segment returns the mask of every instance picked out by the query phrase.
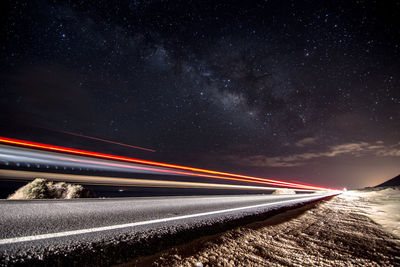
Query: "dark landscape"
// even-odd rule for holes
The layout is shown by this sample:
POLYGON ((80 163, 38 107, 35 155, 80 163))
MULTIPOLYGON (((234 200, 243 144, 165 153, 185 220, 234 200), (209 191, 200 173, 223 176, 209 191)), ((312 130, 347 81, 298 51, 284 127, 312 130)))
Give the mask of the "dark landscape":
POLYGON ((400 1, 350 0, 321 1, 305 0, 192 1, 188 0, 4 0, 0 13, 0 266, 347 266, 400 266, 400 1))

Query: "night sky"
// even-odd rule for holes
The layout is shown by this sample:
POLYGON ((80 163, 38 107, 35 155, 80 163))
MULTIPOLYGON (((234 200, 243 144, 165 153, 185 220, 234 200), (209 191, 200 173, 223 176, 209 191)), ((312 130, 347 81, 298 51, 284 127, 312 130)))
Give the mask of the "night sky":
POLYGON ((0 21, 0 135, 28 140, 185 165, 334 187, 358 187, 377 184, 400 173, 400 1, 163 1, 159 0, 93 1, 42 1, 4 1, 0 21), (61 131, 77 133, 157 150, 150 152, 105 143, 67 134, 61 131))

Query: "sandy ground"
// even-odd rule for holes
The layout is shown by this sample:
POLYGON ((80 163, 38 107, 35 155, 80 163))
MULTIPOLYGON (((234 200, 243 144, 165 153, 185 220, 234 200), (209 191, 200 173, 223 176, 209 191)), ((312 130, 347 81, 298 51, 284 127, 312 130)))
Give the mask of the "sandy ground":
POLYGON ((400 239, 400 187, 395 188, 387 188, 383 190, 375 191, 358 191, 348 192, 350 193, 343 196, 353 200, 362 201, 366 205, 365 209, 366 215, 373 219, 377 223, 382 225, 384 229, 394 234, 400 239))
POLYGON ((372 192, 353 191, 336 197, 331 200, 309 205, 277 215, 265 221, 255 223, 214 236, 205 237, 181 246, 170 249, 149 257, 143 257, 120 266, 400 266, 400 238, 394 234, 399 234, 398 212, 400 208, 400 190, 384 191, 372 192))

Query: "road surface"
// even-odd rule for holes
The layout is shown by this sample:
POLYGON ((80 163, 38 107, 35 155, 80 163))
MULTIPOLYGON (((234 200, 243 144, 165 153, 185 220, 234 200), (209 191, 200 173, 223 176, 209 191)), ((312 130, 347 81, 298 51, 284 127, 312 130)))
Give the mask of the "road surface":
POLYGON ((247 195, 223 196, 160 197, 105 199, 46 200, 22 200, 16 201, 4 200, 0 201, 0 254, 3 261, 13 255, 29 254, 31 258, 40 255, 41 251, 57 251, 87 247, 90 244, 113 243, 117 237, 127 240, 139 235, 144 239, 147 233, 178 232, 183 230, 241 218, 245 216, 258 214, 281 207, 299 204, 327 197, 329 193, 320 193, 289 195, 247 195))

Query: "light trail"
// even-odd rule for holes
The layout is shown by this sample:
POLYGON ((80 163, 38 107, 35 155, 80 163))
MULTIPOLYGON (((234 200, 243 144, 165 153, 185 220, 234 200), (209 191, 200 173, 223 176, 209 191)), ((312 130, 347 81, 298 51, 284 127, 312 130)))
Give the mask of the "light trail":
MULTIPOLYGON (((181 171, 168 168, 145 165, 127 162, 115 161, 98 158, 92 158, 66 154, 57 153, 50 151, 37 150, 29 148, 8 146, 0 145, 0 161, 10 161, 16 163, 24 162, 27 163, 36 164, 60 166, 67 166, 73 168, 86 168, 110 171, 127 171, 137 173, 159 174, 206 178, 235 181, 244 182, 249 182, 248 180, 240 178, 220 176, 207 174, 203 174, 185 171, 181 171)), ((250 181, 250 182, 265 185, 266 183, 262 181, 250 181)))
POLYGON ((243 182, 250 182, 260 184, 270 184, 260 181, 250 181, 246 179, 237 178, 221 176, 194 173, 190 172, 178 171, 162 169, 145 167, 134 166, 117 164, 113 163, 109 163, 101 162, 102 163, 92 161, 72 159, 63 159, 66 160, 80 162, 86 163, 93 164, 93 163, 112 167, 119 167, 132 169, 150 171, 154 172, 158 172, 166 174, 182 175, 189 176, 203 177, 210 178, 227 180, 243 182))
POLYGON ((137 149, 143 150, 151 152, 155 152, 157 151, 152 149, 136 146, 131 145, 113 141, 99 138, 85 135, 71 132, 58 130, 54 130, 48 129, 49 130, 71 135, 85 138, 94 140, 99 141, 105 142, 118 145, 132 148, 137 149))
POLYGON ((18 145, 28 147, 48 150, 86 156, 90 156, 99 158, 115 160, 136 163, 169 168, 185 170, 196 172, 207 173, 207 175, 201 174, 176 172, 174 173, 195 176, 225 179, 228 177, 232 178, 240 179, 240 181, 260 183, 261 182, 272 185, 287 187, 308 189, 315 190, 336 190, 336 189, 307 185, 296 183, 285 182, 276 180, 243 175, 196 168, 165 163, 151 161, 132 158, 107 154, 76 149, 33 142, 3 137, 0 137, 0 142, 8 144, 18 145), (222 176, 217 176, 214 174, 220 175, 222 176))
MULTIPOLYGON (((5 170, 0 170, 0 177, 7 178, 12 177, 18 180, 32 180, 32 177, 40 177, 55 181, 71 182, 76 183, 92 185, 113 186, 125 186, 148 187, 186 188, 209 189, 223 189, 246 190, 273 191, 279 188, 273 187, 257 186, 235 185, 226 184, 206 183, 195 182, 175 181, 156 180, 148 179, 125 178, 115 177, 98 176, 67 174, 51 173, 27 171, 5 170)), ((298 189, 292 189, 297 192, 313 192, 316 190, 298 189)))

